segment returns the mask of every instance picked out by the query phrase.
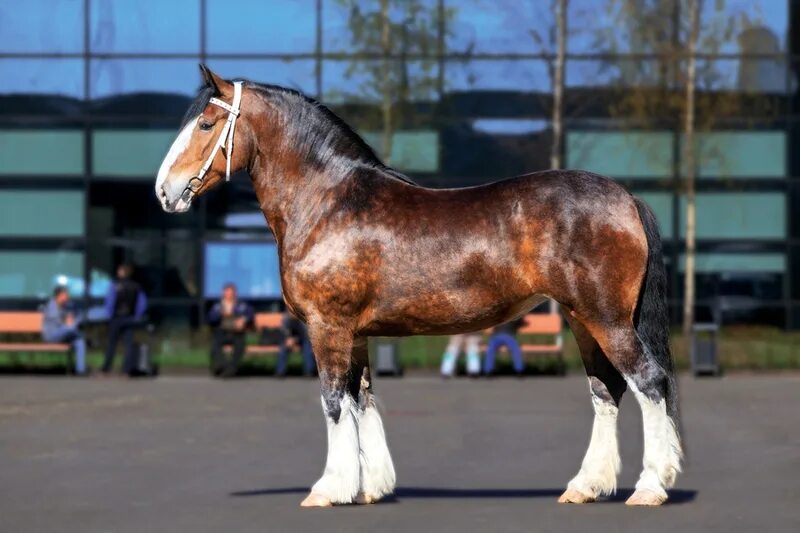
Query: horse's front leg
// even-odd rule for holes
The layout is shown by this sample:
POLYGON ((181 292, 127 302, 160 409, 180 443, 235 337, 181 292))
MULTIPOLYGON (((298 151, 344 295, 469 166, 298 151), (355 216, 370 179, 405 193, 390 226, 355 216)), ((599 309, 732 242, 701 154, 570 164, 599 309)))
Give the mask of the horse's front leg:
POLYGON ((373 503, 394 492, 396 480, 394 467, 387 443, 382 420, 376 405, 371 378, 366 338, 357 338, 354 344, 353 353, 353 379, 358 378, 359 384, 357 417, 359 436, 361 476, 361 491, 359 497, 360 503, 373 503))
POLYGON ((310 493, 300 505, 306 507, 320 507, 354 502, 359 492, 361 483, 360 473, 358 417, 358 398, 360 375, 353 376, 352 361, 353 337, 344 330, 317 325, 309 324, 309 332, 317 362, 321 386, 321 402, 327 426, 328 449, 325 468, 322 476, 313 486, 310 493))

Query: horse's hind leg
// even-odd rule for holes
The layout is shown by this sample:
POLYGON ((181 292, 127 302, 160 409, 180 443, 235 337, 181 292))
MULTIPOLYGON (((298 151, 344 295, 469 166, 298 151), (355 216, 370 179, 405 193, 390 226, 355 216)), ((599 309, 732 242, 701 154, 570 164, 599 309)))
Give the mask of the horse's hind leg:
POLYGON ((300 505, 307 507, 320 507, 343 503, 352 503, 358 494, 361 482, 360 475, 358 416, 358 378, 354 380, 351 370, 353 342, 352 335, 341 329, 309 324, 309 331, 318 365, 321 385, 321 402, 327 425, 328 449, 325 468, 322 477, 314 484, 309 495, 300 505))
POLYGON ((359 501, 363 503, 372 503, 393 492, 395 487, 396 479, 393 463, 387 444, 382 420, 374 397, 369 365, 367 343, 367 339, 357 339, 353 351, 353 377, 359 376, 359 383, 357 417, 359 434, 361 481, 361 490, 359 501))
POLYGON ((626 503, 630 505, 659 505, 668 499, 666 490, 672 487, 681 468, 680 464, 682 453, 677 421, 677 402, 673 372, 671 366, 665 367, 657 362, 652 350, 660 348, 647 346, 632 326, 620 325, 593 332, 601 347, 617 370, 621 373, 640 405, 643 418, 644 442, 643 470, 636 484, 636 490, 626 503))
POLYGON ((569 483, 566 490, 558 500, 562 503, 586 503, 594 501, 599 496, 613 493, 616 489, 616 479, 620 469, 620 462, 617 435, 617 419, 619 402, 626 388, 625 380, 609 361, 596 341, 582 324, 570 316, 565 315, 576 338, 587 374, 593 407, 595 412, 590 442, 578 473, 569 483))

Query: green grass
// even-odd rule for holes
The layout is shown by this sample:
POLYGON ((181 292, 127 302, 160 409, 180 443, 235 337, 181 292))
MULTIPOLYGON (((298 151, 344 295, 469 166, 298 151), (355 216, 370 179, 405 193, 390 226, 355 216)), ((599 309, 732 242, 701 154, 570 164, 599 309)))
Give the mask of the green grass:
MULTIPOLYGON (((785 332, 776 328, 739 326, 723 328, 719 341, 719 355, 722 368, 727 371, 745 370, 754 371, 766 371, 800 369, 800 332, 785 332)), ((204 338, 200 337, 191 340, 185 339, 181 342, 156 341, 156 347, 161 349, 158 359, 163 371, 188 369, 203 370, 208 368, 208 349, 204 338)), ((410 337, 397 339, 401 362, 406 369, 418 369, 433 370, 438 369, 448 337, 410 337)), ((16 354, 0 353, 0 368, 43 367, 63 364, 63 356, 52 354, 16 354)), ((568 369, 582 370, 581 359, 573 336, 568 331, 564 336, 564 354, 568 369)), ((677 368, 685 369, 689 366, 685 340, 681 335, 675 333, 671 339, 677 368)), ((274 366, 275 356, 244 359, 248 371, 272 373, 274 366)), ((89 353, 89 366, 99 368, 102 363, 102 354, 96 350, 89 353)), ((532 357, 527 360, 529 367, 546 366, 553 360, 532 357)), ((290 359, 290 370, 299 371, 302 363, 300 354, 294 353, 290 359)), ((497 364, 502 368, 506 364, 507 356, 501 356, 497 364)), ((120 364, 121 352, 115 363, 120 364)), ((372 339, 373 344, 378 340, 372 339)))

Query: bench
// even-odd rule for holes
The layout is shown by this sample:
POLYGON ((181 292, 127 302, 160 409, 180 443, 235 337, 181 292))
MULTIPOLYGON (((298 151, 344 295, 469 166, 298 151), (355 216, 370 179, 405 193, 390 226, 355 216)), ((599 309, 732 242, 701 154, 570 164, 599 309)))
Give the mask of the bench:
MULTIPOLYGON (((566 366, 563 356, 563 327, 561 315, 557 312, 548 313, 528 313, 524 318, 524 322, 516 334, 523 356, 530 355, 549 355, 557 357, 557 365, 556 370, 559 375, 564 375, 566 371, 566 366), (552 342, 544 343, 538 343, 525 339, 532 336, 549 336, 552 342)), ((503 346, 500 351, 507 353, 507 349, 503 346)), ((487 329, 485 333, 490 334, 493 329, 487 329)), ((484 351, 486 346, 481 346, 484 351)))
MULTIPOLYGON (((0 311, 0 334, 4 336, 10 335, 15 336, 20 336, 24 335, 41 337, 43 324, 43 313, 36 311, 29 312, 25 311, 18 311, 10 312, 0 311)), ((63 343, 49 343, 38 341, 22 341, 4 342, 0 341, 0 352, 25 353, 64 353, 67 358, 67 371, 70 372, 72 368, 71 360, 71 345, 63 343)))
MULTIPOLYGON (((257 332, 261 332, 266 329, 281 329, 283 321, 283 314, 278 312, 265 312, 263 313, 256 313, 254 317, 254 326, 257 332)), ((254 356, 277 355, 280 349, 280 343, 271 343, 267 344, 248 344, 245 349, 245 356, 254 356)), ((226 353, 230 353, 232 349, 231 345, 226 345, 224 349, 226 353)))

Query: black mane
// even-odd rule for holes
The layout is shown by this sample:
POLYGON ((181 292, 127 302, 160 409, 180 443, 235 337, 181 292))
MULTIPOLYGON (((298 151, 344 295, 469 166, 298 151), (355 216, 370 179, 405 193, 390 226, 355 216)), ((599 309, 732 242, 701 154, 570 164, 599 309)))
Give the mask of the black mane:
MULTIPOLYGON (((343 120, 327 107, 318 101, 296 90, 280 86, 244 81, 245 87, 255 91, 282 110, 288 119, 287 132, 292 138, 292 143, 306 154, 307 162, 318 168, 323 168, 343 160, 378 169, 395 178, 413 184, 411 179, 385 165, 370 146, 343 120)), ((181 128, 207 106, 214 93, 214 87, 206 85, 201 88, 184 116, 181 128)))

